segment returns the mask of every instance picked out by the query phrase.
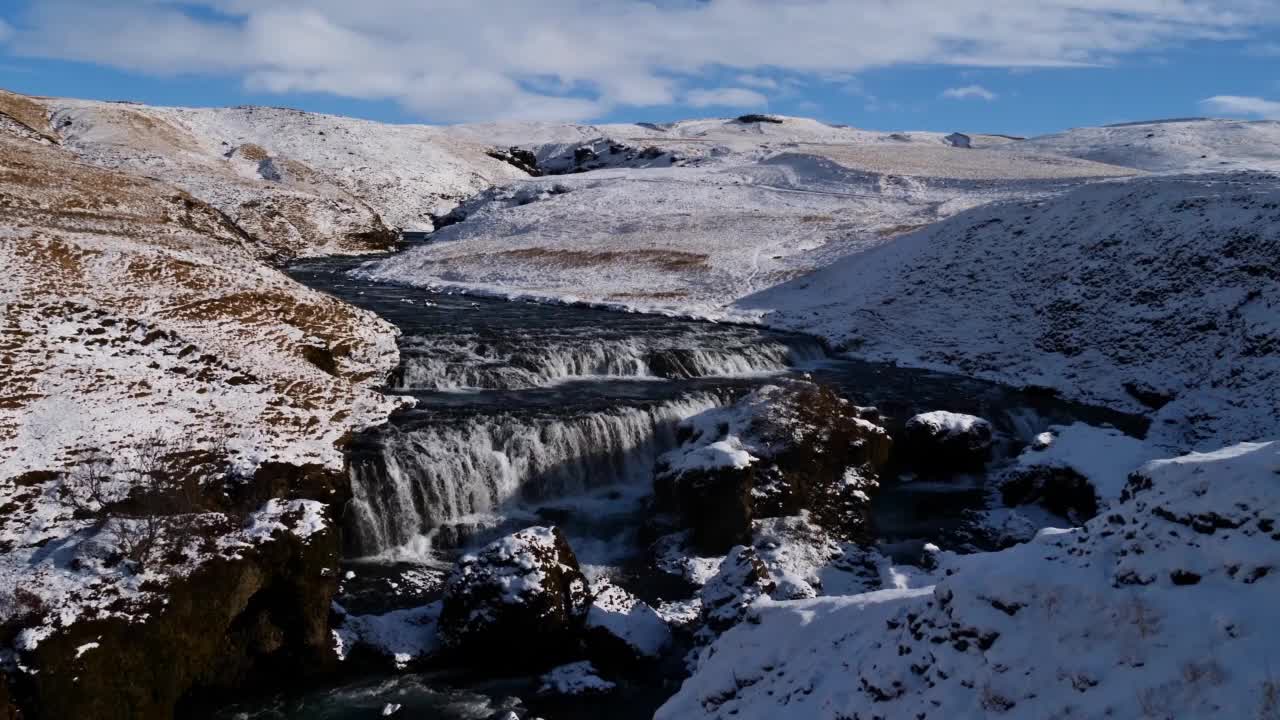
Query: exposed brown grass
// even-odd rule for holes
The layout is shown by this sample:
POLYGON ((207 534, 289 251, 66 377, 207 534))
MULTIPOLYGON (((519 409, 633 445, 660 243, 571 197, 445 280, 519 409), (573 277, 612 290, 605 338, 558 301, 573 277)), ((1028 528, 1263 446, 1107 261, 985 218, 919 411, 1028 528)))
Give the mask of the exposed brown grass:
POLYGON ((526 248, 494 253, 496 257, 532 262, 563 268, 577 268, 607 265, 644 265, 674 272, 708 269, 708 254, 669 250, 643 249, 627 251, 590 251, 526 248))
POLYGON ((258 145, 250 143, 240 145, 235 151, 235 154, 247 160, 254 162, 260 162, 269 158, 269 153, 262 147, 258 145))
POLYGON ((0 114, 5 115, 39 135, 53 142, 57 142, 58 138, 53 132, 48 120, 48 112, 44 106, 34 98, 9 92, 4 90, 0 90, 0 114))

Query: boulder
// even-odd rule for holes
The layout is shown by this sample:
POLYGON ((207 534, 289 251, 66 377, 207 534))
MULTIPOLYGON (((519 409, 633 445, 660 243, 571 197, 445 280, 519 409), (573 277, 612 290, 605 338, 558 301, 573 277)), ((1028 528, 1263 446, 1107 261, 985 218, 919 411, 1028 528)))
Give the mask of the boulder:
POLYGON ((944 411, 934 411, 916 415, 908 420, 903 431, 903 450, 905 465, 927 471, 945 472, 975 470, 981 469, 990 458, 993 432, 990 422, 975 416, 944 411))
POLYGON ((755 473, 748 467, 725 466, 702 469, 690 469, 676 475, 659 475, 657 494, 661 504, 674 509, 679 517, 681 526, 689 529, 692 546, 703 553, 718 554, 735 545, 749 543, 751 535, 753 482, 755 473))
POLYGON ((764 563, 752 547, 738 546, 733 548, 722 562, 718 573, 707 582, 700 592, 703 617, 708 627, 716 633, 722 633, 742 620, 750 606, 758 599, 774 590, 775 586, 764 563))
POLYGON ((605 667, 626 667, 639 662, 656 660, 671 643, 671 632, 666 623, 654 609, 624 589, 605 580, 596 584, 594 597, 585 622, 585 638, 590 656, 605 667))
POLYGON ((1086 522, 1097 515, 1100 502, 1093 484, 1081 473, 1069 467, 1057 465, 1033 465, 1015 469, 1005 478, 1000 487, 1004 505, 1013 506, 1036 503, 1055 514, 1075 522, 1086 522))
POLYGON ((454 569, 446 585, 439 625, 439 638, 445 650, 469 660, 481 661, 487 666, 527 667, 552 661, 574 648, 591 604, 589 586, 568 543, 558 528, 532 527, 494 541, 475 554, 464 556, 454 569))
POLYGON ((685 421, 681 428, 686 442, 660 459, 656 483, 659 506, 675 512, 691 533, 695 549, 706 554, 722 554, 735 545, 749 543, 753 518, 788 516, 809 512, 815 522, 841 540, 868 541, 871 495, 878 486, 878 470, 888 461, 892 442, 886 430, 862 417, 869 410, 849 404, 831 389, 808 382, 797 382, 782 386, 764 386, 732 406, 708 411, 685 421))

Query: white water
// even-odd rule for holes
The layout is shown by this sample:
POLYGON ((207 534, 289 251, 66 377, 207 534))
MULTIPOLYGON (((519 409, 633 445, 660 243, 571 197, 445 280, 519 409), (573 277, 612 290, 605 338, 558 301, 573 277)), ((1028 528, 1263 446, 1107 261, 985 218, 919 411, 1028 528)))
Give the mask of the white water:
POLYGON ((616 377, 671 379, 742 376, 781 372, 799 364, 823 359, 826 355, 816 342, 785 343, 770 339, 755 344, 702 347, 672 347, 651 338, 606 340, 586 339, 580 342, 526 343, 513 348, 475 339, 431 338, 428 344, 410 344, 392 385, 398 390, 520 389, 540 387, 571 378, 616 377))
POLYGON ((657 457, 676 446, 676 428, 682 419, 723 404, 720 398, 712 393, 698 393, 646 407, 618 407, 582 415, 562 417, 544 415, 480 414, 410 429, 389 428, 381 440, 380 457, 352 463, 353 500, 348 510, 358 552, 369 556, 421 540, 435 528, 496 512, 514 503, 540 501, 581 494, 595 488, 620 484, 648 486, 657 457))

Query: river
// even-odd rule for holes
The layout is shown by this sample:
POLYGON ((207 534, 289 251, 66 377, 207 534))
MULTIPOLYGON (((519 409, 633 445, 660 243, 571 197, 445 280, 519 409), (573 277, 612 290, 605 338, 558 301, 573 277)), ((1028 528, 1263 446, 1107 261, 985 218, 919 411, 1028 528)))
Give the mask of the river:
MULTIPOLYGON (((607 575, 648 601, 692 590, 667 583, 649 567, 644 531, 656 459, 674 446, 680 420, 735 399, 764 383, 802 375, 834 386, 855 404, 877 406, 891 429, 917 412, 942 409, 975 414, 993 421, 999 438, 992 473, 1052 423, 1110 423, 1136 434, 1145 430, 1139 419, 953 374, 830 357, 818 340, 762 328, 560 305, 508 301, 381 284, 348 275, 358 259, 337 258, 297 263, 288 272, 297 280, 378 314, 400 328, 402 361, 385 391, 414 398, 416 406, 357 436, 351 447, 352 500, 344 512, 348 578, 339 601, 350 613, 374 613, 418 605, 437 597, 447 570, 459 553, 504 533, 534 524, 555 524, 563 528, 589 576, 607 575)), ((616 720, 647 717, 678 684, 678 676, 650 678, 607 700, 543 702, 529 696, 533 678, 481 678, 446 673, 355 678, 343 686, 258 700, 218 712, 218 718, 376 718, 388 703, 402 706, 397 717, 454 719, 504 717, 510 710, 551 720, 609 716, 616 720)), ((873 508, 877 535, 887 555, 928 542, 957 543, 972 511, 989 501, 984 474, 945 483, 907 482, 888 476, 873 508)))

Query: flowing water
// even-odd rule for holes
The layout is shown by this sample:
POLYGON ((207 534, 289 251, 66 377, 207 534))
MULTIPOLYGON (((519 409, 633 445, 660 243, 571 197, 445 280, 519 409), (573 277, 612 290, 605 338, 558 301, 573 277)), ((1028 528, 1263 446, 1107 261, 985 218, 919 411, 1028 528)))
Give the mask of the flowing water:
MULTIPOLYGON (((975 414, 993 421, 1001 441, 996 454, 1007 458, 1051 424, 1081 420, 1141 432, 1141 423, 1119 415, 956 375, 830 358, 815 339, 765 329, 558 305, 512 302, 379 284, 346 275, 357 260, 331 259, 297 264, 289 273, 301 282, 378 313, 401 329, 402 360, 386 391, 413 397, 417 406, 358 436, 351 449, 352 500, 343 516, 347 553, 361 582, 350 582, 344 602, 350 610, 373 613, 417 603, 437 591, 442 572, 461 550, 504 532, 539 522, 561 525, 589 573, 621 568, 645 555, 640 538, 656 458, 675 446, 679 421, 724 404, 774 378, 804 374, 832 385, 857 404, 878 406, 891 428, 917 412, 944 409, 975 414)), ((383 678, 235 710, 233 718, 369 717, 390 701, 413 710, 409 717, 452 719, 502 717, 510 704, 503 688, 383 678)), ((985 502, 981 476, 957 483, 885 482, 874 509, 878 532, 885 542, 931 539, 963 522, 963 511, 985 502)), ((618 718, 646 717, 670 689, 646 688, 619 698, 591 701, 590 709, 561 704, 547 718, 595 717, 603 711, 618 718)))

